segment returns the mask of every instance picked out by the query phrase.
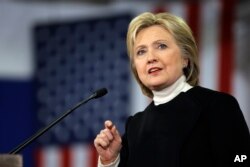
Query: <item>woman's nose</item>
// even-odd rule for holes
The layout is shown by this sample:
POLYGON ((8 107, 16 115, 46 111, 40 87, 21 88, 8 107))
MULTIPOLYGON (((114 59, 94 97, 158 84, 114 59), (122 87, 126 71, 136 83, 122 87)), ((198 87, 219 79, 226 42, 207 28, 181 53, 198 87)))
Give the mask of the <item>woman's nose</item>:
POLYGON ((157 57, 153 52, 149 52, 147 56, 147 62, 149 63, 153 63, 157 61, 157 57))

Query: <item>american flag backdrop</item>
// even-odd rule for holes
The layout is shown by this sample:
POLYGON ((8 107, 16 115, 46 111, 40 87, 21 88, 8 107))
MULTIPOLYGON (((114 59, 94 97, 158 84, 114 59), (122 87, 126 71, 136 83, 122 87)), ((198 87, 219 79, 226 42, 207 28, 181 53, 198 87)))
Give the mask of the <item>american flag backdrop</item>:
MULTIPOLYGON (((36 141, 34 147, 29 146, 22 151, 25 167, 95 167, 97 162, 97 155, 93 146, 93 139, 103 126, 104 120, 109 119, 113 121, 122 133, 124 129, 124 122, 128 116, 143 109, 150 100, 143 96, 133 78, 130 71, 126 51, 125 37, 129 20, 139 13, 147 11, 156 12, 169 12, 182 17, 186 20, 192 29, 198 43, 199 51, 200 77, 200 85, 213 89, 230 93, 236 95, 249 126, 250 125, 249 82, 245 82, 250 71, 245 70, 243 76, 236 62, 238 56, 235 24, 236 20, 236 0, 214 0, 194 1, 183 0, 165 2, 161 1, 149 2, 121 2, 100 11, 98 7, 90 8, 84 5, 66 6, 49 4, 45 7, 34 4, 30 6, 20 5, 10 5, 0 4, 0 18, 1 22, 0 35, 0 116, 0 132, 3 134, 0 139, 0 152, 7 152, 38 129, 44 127, 64 112, 99 88, 106 87, 109 93, 103 97, 91 101, 87 104, 82 106, 71 114, 36 141), (8 10, 12 11, 12 18, 4 19, 8 10), (55 15, 59 16, 63 15, 68 19, 57 20, 55 15), (4 37, 12 37, 13 43, 9 40, 3 41, 4 37), (73 17, 75 11, 77 19, 73 17), (12 26, 17 22, 19 26, 12 26), (29 42, 29 35, 33 36, 29 42), (33 163, 33 154, 35 158, 35 163, 33 163), (29 50, 34 50, 30 55, 29 50), (112 10, 112 14, 108 14, 112 10)), ((245 51, 250 47, 244 44, 245 51)), ((244 63, 247 64, 247 59, 243 59, 244 63)))
POLYGON ((47 125, 76 103, 87 97, 94 91, 103 87, 107 88, 109 93, 105 96, 90 102, 75 111, 39 139, 40 143, 37 153, 37 167, 72 167, 95 166, 97 157, 92 144, 95 137, 103 127, 104 121, 108 119, 112 120, 122 134, 125 120, 128 116, 130 75, 128 59, 125 44, 126 29, 130 20, 130 15, 119 15, 105 18, 46 25, 37 25, 34 31, 35 53, 37 65, 37 101, 38 103, 37 116, 38 121, 42 127, 47 125))
MULTIPOLYGON (((38 90, 37 95, 39 104, 38 113, 38 120, 43 126, 49 123, 55 117, 75 103, 88 95, 89 91, 93 91, 98 88, 104 86, 110 90, 110 94, 87 105, 72 114, 43 137, 40 140, 44 146, 38 151, 38 167, 65 167, 96 166, 96 161, 97 157, 92 146, 93 140, 95 136, 103 126, 104 120, 109 119, 113 120, 118 126, 120 130, 124 129, 124 123, 125 119, 129 113, 128 108, 129 104, 128 97, 130 81, 129 76, 129 71, 125 43, 125 36, 130 17, 122 17, 114 17, 107 19, 92 20, 79 22, 40 26, 35 29, 36 52, 38 67, 37 71, 38 81, 38 90)), ((233 6, 222 2, 215 2, 197 3, 170 3, 152 7, 150 5, 148 11, 157 12, 162 12, 167 11, 178 15, 184 18, 191 27, 197 40, 200 50, 200 63, 204 66, 201 70, 202 75, 201 83, 208 87, 230 93, 231 89, 232 50, 233 46, 232 34, 230 29, 232 22, 233 16, 227 14, 227 10, 231 11, 233 6), (209 60, 218 64, 206 68, 215 70, 213 80, 209 82, 211 74, 206 74, 205 66, 209 60), (229 28, 223 28, 229 24, 229 28)))

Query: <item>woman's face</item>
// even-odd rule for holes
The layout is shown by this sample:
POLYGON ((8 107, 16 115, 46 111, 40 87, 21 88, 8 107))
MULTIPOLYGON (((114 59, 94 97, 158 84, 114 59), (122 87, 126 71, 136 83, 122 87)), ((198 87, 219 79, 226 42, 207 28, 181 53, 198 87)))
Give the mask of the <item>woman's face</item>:
POLYGON ((188 60, 183 58, 181 55, 182 54, 180 49, 177 45, 172 35, 166 30, 162 27, 158 25, 154 25, 147 28, 143 29, 138 33, 134 44, 133 57, 135 68, 142 83, 151 90, 157 91, 167 87, 175 82, 183 73, 183 67, 187 65, 188 60))

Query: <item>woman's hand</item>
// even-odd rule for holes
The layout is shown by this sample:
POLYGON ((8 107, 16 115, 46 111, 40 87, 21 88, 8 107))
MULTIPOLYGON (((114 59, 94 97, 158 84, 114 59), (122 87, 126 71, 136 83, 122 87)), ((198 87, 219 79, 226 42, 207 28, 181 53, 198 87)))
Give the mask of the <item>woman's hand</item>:
POLYGON ((121 147, 122 147, 121 142, 122 142, 121 137, 118 131, 111 121, 107 120, 109 121, 105 121, 104 125, 105 127, 104 129, 100 131, 100 132, 96 137, 94 141, 94 144, 97 151, 100 157, 102 164, 109 164, 115 160, 119 154, 121 147))

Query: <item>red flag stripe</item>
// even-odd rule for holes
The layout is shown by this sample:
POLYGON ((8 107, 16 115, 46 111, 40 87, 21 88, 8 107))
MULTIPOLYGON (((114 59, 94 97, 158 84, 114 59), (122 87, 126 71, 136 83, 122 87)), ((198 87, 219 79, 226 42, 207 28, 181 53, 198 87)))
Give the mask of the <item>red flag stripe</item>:
POLYGON ((224 92, 228 92, 228 93, 232 91, 232 75, 234 66, 233 65, 234 49, 233 28, 234 18, 234 14, 235 0, 221 0, 222 7, 221 12, 221 24, 219 32, 220 32, 220 37, 219 41, 220 45, 219 52, 220 57, 219 58, 219 74, 218 78, 219 84, 219 90, 224 92))
POLYGON ((97 165, 98 159, 98 155, 94 146, 92 145, 91 144, 89 148, 90 158, 89 156, 90 161, 88 162, 90 162, 89 166, 92 167, 96 167, 97 165))
POLYGON ((35 166, 38 167, 44 167, 44 162, 43 164, 44 161, 42 151, 42 149, 37 149, 34 154, 35 156, 35 166))
POLYGON ((71 163, 71 152, 69 148, 69 147, 66 146, 62 148, 61 155, 62 164, 63 166, 61 167, 70 167, 71 166, 70 161, 71 163))
POLYGON ((194 1, 187 3, 187 21, 189 25, 193 32, 193 34, 197 42, 197 45, 199 45, 200 29, 200 2, 198 1, 194 1))
POLYGON ((151 12, 155 13, 159 13, 166 12, 165 2, 164 4, 161 0, 157 5, 156 3, 156 7, 152 9, 154 10, 151 12))

